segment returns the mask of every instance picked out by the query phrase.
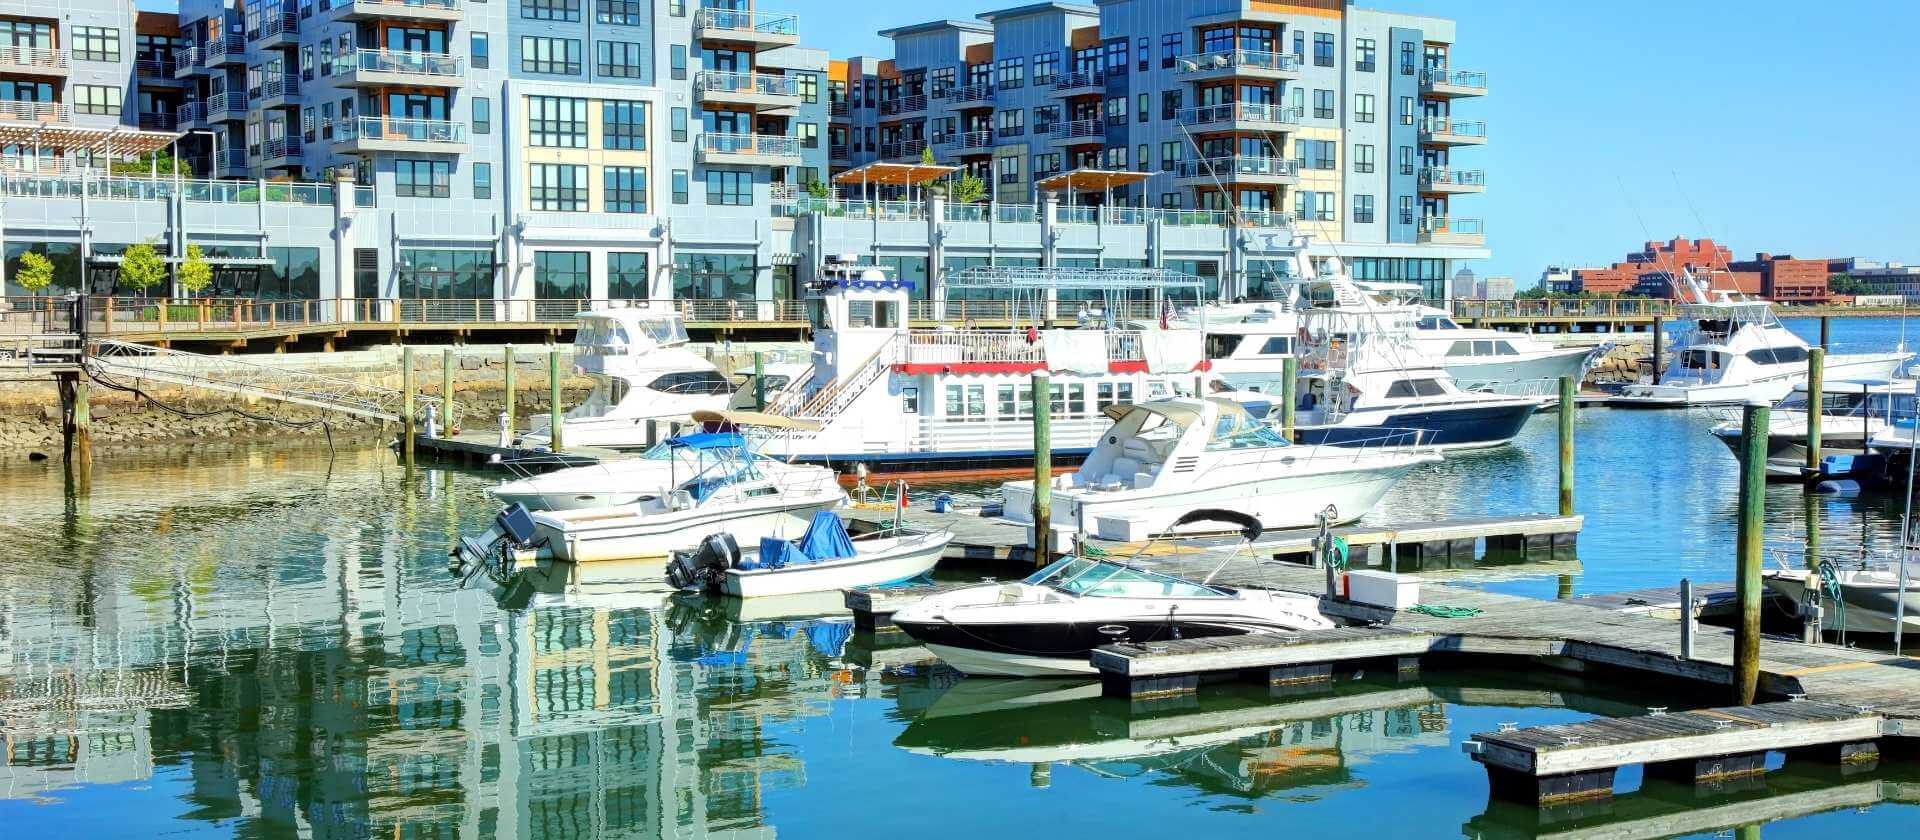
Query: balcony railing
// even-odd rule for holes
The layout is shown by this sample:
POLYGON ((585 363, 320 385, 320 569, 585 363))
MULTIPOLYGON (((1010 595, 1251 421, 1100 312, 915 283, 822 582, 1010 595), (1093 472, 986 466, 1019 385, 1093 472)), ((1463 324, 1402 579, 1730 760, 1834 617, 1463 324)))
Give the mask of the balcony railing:
POLYGON ((994 144, 996 138, 993 130, 977 130, 960 133, 954 136, 958 146, 967 149, 980 149, 991 148, 994 144))
POLYGON ((831 144, 829 147, 829 158, 835 160, 850 160, 850 149, 848 144, 831 144))
POLYGON ((1286 72, 1300 70, 1301 64, 1299 57, 1286 53, 1236 49, 1202 53, 1180 57, 1175 62, 1175 71, 1179 74, 1201 73, 1240 68, 1286 72))
POLYGON ((246 149, 236 146, 231 146, 221 150, 217 158, 221 169, 245 169, 248 165, 248 157, 246 149))
POLYGON ((236 115, 244 117, 248 109, 248 98, 244 93, 237 91, 226 91, 208 96, 206 100, 206 116, 211 119, 221 119, 236 115))
POLYGON ((881 143, 881 158, 903 158, 919 156, 927 146, 927 141, 923 139, 908 139, 910 140, 890 141, 881 143))
POLYGON ((249 89, 249 97, 256 101, 268 98, 298 96, 300 92, 300 78, 297 74, 283 74, 278 77, 264 79, 249 89))
POLYGON ((349 8, 355 5, 363 5, 405 7, 413 7, 447 11, 454 11, 459 9, 460 5, 459 0, 333 0, 334 6, 338 8, 349 8))
POLYGON ((299 19, 297 13, 288 12, 284 13, 267 13, 249 14, 247 24, 247 36, 249 41, 257 41, 282 35, 293 35, 298 33, 299 19))
MULTIPOLYGON (((452 121, 426 119, 374 117, 363 116, 354 121, 358 139, 438 143, 460 143, 466 141, 466 125, 452 121)), ((351 136, 340 139, 356 139, 351 136)))
POLYGON ((188 102, 176 107, 176 119, 179 124, 191 123, 205 120, 207 111, 205 102, 188 102))
POLYGON ((849 111, 848 103, 845 100, 832 102, 829 105, 829 110, 830 116, 837 117, 843 117, 847 115, 849 111))
POLYGON ((303 154, 303 146, 301 138, 296 134, 282 137, 268 139, 263 143, 262 157, 269 159, 298 158, 303 154))
MULTIPOLYGON (((104 200, 143 201, 164 199, 177 195, 188 201, 207 203, 284 203, 330 207, 335 199, 332 184, 271 182, 262 190, 257 182, 144 176, 102 175, 97 170, 84 176, 76 172, 58 177, 0 177, 0 195, 51 198, 76 198, 82 195, 104 200)), ((16 171, 53 174, 52 164, 58 163, 57 172, 66 173, 73 169, 64 161, 44 157, 37 167, 29 157, 20 161, 16 171)), ((0 157, 0 169, 9 168, 7 157, 0 157)), ((370 186, 356 189, 372 192, 370 186)))
POLYGON ((334 73, 361 71, 444 77, 456 77, 464 75, 464 59, 443 53, 373 49, 361 49, 341 54, 334 59, 334 73))
POLYGON ((789 13, 763 13, 746 10, 736 10, 707 8, 701 10, 700 25, 704 29, 784 36, 797 35, 797 16, 789 13))
POLYGON ((947 97, 950 101, 958 103, 965 102, 990 102, 994 96, 995 86, 989 82, 957 86, 947 91, 947 97))
POLYGON ((140 78, 152 77, 171 78, 174 74, 176 66, 172 55, 145 57, 136 59, 136 73, 140 78))
POLYGON ((1486 73, 1476 71, 1450 70, 1444 68, 1429 68, 1420 70, 1420 84, 1427 88, 1442 85, 1458 88, 1472 89, 1484 92, 1487 86, 1486 73))
POLYGON ((1180 160, 1175 167, 1176 177, 1183 178, 1212 177, 1230 179, 1234 176, 1264 176, 1289 177, 1298 175, 1297 162, 1291 159, 1270 157, 1236 155, 1210 158, 1180 160))
POLYGON ((705 133, 700 136, 700 151, 709 153, 726 154, 781 156, 800 155, 799 138, 773 135, 724 133, 705 133))
POLYGON ((889 100, 883 101, 880 106, 880 115, 889 116, 924 111, 927 107, 927 97, 923 95, 908 95, 889 100))
POLYGON ((1485 232, 1483 221, 1479 219, 1436 216, 1421 216, 1418 226, 1419 238, 1423 241, 1439 243, 1477 244, 1484 239, 1485 232))
POLYGON ((702 91, 788 97, 800 96, 798 76, 708 71, 700 74, 697 83, 702 91))
POLYGON ((1430 117, 1422 120, 1419 130, 1425 134, 1447 135, 1485 139, 1486 135, 1486 126, 1484 122, 1467 122, 1455 121, 1447 117, 1430 117))
POLYGON ((138 127, 143 130, 160 131, 172 131, 178 126, 178 117, 176 113, 170 112, 139 112, 137 120, 138 127))
POLYGON ((1236 102, 1186 108, 1178 112, 1178 122, 1183 125, 1200 125, 1224 122, 1252 122, 1291 125, 1297 125, 1301 118, 1301 110, 1270 103, 1242 103, 1236 102))
POLYGON ((44 102, 0 101, 0 123, 13 122, 56 123, 69 121, 71 117, 70 107, 62 103, 44 102))
POLYGON ((209 66, 219 65, 230 60, 237 63, 245 61, 246 43, 242 35, 235 33, 220 39, 209 41, 201 52, 204 63, 209 66))
POLYGON ((1075 138, 1104 139, 1105 133, 1105 123, 1098 119, 1086 119, 1063 122, 1056 124, 1052 132, 1053 137, 1070 139, 1075 138))
POLYGON ((1458 170, 1442 167, 1427 167, 1420 170, 1420 179, 1423 184, 1432 185, 1452 185, 1472 187, 1485 187, 1485 173, 1481 170, 1458 170))
POLYGON ((1053 87, 1057 91, 1064 91, 1078 88, 1104 86, 1103 74, 1098 71, 1088 71, 1086 72, 1073 72, 1061 74, 1055 82, 1053 87))
POLYGON ((67 69, 69 61, 68 49, 60 48, 0 45, 0 67, 19 68, 31 68, 50 71, 67 69))

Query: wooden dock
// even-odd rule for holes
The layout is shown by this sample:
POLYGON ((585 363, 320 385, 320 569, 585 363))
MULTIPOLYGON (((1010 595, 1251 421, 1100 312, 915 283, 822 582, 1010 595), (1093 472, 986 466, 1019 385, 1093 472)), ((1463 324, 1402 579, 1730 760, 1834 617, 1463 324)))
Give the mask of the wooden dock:
POLYGON ((567 447, 560 455, 543 449, 515 446, 499 446, 497 433, 467 432, 451 436, 431 437, 420 435, 415 436, 415 450, 418 454, 476 465, 500 466, 507 462, 518 461, 520 467, 539 471, 594 464, 631 456, 614 450, 589 447, 567 447))

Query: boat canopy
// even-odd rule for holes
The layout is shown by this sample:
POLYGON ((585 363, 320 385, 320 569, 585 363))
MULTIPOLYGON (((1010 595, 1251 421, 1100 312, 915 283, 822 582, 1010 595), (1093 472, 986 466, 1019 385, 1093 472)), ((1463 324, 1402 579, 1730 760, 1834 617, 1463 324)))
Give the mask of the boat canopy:
POLYGON ((857 553, 851 539, 838 515, 831 511, 819 511, 814 516, 805 534, 797 541, 791 542, 775 536, 762 537, 757 567, 777 569, 792 565, 803 565, 829 560, 856 557, 857 553))
MULTIPOLYGON (((1117 423, 1136 411, 1158 415, 1184 431, 1201 419, 1203 406, 1200 402, 1192 399, 1171 399, 1132 404, 1111 405, 1103 409, 1103 413, 1117 423)), ((1265 425, 1253 417, 1241 403, 1232 400, 1209 398, 1205 401, 1217 408, 1211 440, 1218 441, 1260 434, 1265 425)))
POLYGON ((720 449, 739 449, 745 446, 745 439, 737 433, 729 432, 700 432, 673 437, 666 441, 667 447, 706 451, 720 449))
POLYGON ((728 424, 736 427, 753 426, 818 431, 821 427, 818 422, 799 419, 763 412, 728 410, 721 411, 701 409, 692 412, 690 417, 697 422, 728 424))

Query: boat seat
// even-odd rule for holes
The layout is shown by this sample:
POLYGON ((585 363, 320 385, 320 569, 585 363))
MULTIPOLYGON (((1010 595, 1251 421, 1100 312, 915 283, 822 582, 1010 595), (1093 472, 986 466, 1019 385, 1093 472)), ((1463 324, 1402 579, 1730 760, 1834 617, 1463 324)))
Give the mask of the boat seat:
POLYGON ((1141 471, 1142 466, 1141 462, 1132 458, 1123 457, 1114 459, 1110 472, 1103 483, 1117 483, 1124 486, 1133 487, 1135 478, 1141 471))

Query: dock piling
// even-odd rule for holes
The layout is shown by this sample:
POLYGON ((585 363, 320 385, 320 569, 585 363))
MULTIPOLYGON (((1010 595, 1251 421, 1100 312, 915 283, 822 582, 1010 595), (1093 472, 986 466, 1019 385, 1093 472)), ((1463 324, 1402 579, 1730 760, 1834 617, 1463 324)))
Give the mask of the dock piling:
POLYGON ((454 435, 456 430, 455 422, 456 414, 454 407, 454 373, 455 363, 453 348, 444 348, 442 354, 440 403, 440 424, 444 435, 450 437, 454 435))
POLYGON ((516 386, 515 355, 513 346, 509 344, 504 349, 503 354, 504 383, 504 414, 507 433, 511 436, 517 421, 515 408, 516 386))
POLYGON ((1733 702, 1742 705, 1753 704, 1758 682, 1762 588, 1761 575, 1766 458, 1770 410, 1765 402, 1749 402, 1744 409, 1740 479, 1738 543, 1736 589, 1740 611, 1736 632, 1734 656, 1733 702))
POLYGON ((755 407, 755 411, 764 411, 767 405, 764 372, 764 360, 762 351, 754 351, 753 356, 753 368, 755 407))
POLYGON ((1575 380, 1569 376, 1562 376, 1559 382, 1558 445, 1559 467, 1559 511, 1561 516, 1571 516, 1574 511, 1574 425, 1577 397, 1575 380))
POLYGON ((1696 623, 1694 604, 1696 604, 1693 584, 1690 578, 1683 578, 1679 586, 1681 617, 1681 626, 1680 659, 1689 660, 1694 659, 1696 623))
POLYGON ((1817 472, 1821 464, 1821 431, 1824 379, 1824 361, 1825 351, 1822 346, 1808 350, 1808 371, 1807 390, 1808 394, 1806 460, 1805 467, 1811 472, 1817 472))
POLYGON ((1661 362, 1664 342, 1663 333, 1663 317, 1656 314, 1653 318, 1652 331, 1653 348, 1652 361, 1652 384, 1656 385, 1660 384, 1662 371, 1661 362))
POLYGON ((407 462, 410 467, 413 461, 416 429, 415 424, 415 389, 413 363, 414 359, 414 348, 408 346, 402 348, 402 386, 403 398, 402 402, 403 450, 407 462))
POLYGON ((560 352, 552 349, 549 353, 549 380, 550 450, 555 453, 561 452, 563 445, 562 436, 561 375, 560 352))
POLYGON ((1830 332, 1830 316, 1822 315, 1819 320, 1820 324, 1819 345, 1823 351, 1829 348, 1830 332))
POLYGON ((1042 371, 1032 373, 1032 411, 1034 419, 1034 480, 1032 520, 1034 524, 1034 556, 1036 565, 1044 567, 1051 559, 1051 455, 1050 448, 1051 392, 1049 375, 1042 371))
POLYGON ((1283 359, 1283 367, 1281 389, 1281 415, 1283 436, 1289 441, 1293 440, 1296 421, 1296 383, 1298 362, 1296 357, 1290 355, 1283 359))

